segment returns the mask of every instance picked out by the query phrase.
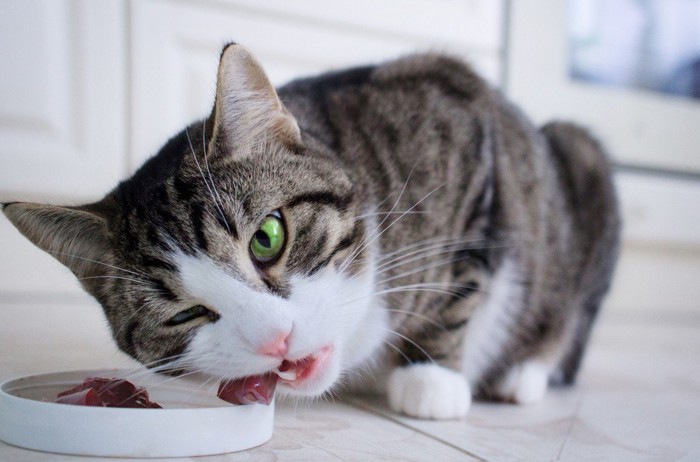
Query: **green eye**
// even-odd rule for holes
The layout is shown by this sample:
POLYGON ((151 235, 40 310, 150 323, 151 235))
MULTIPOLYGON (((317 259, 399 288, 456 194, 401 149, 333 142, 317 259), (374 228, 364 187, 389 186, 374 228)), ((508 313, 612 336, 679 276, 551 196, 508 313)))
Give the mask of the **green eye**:
POLYGON ((266 263, 271 261, 278 257, 282 250, 284 245, 285 239, 284 225, 280 217, 276 215, 268 215, 254 235, 250 244, 250 249, 253 257, 257 262, 266 263))

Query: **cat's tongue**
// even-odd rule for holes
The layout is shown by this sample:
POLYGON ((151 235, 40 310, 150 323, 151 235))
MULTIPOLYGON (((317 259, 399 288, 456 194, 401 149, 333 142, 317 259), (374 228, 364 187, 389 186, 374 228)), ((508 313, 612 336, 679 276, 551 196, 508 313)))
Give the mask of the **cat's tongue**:
POLYGON ((217 396, 223 400, 233 404, 249 404, 256 403, 269 405, 274 395, 278 379, 277 374, 271 372, 263 375, 250 376, 239 379, 222 381, 219 386, 217 396))

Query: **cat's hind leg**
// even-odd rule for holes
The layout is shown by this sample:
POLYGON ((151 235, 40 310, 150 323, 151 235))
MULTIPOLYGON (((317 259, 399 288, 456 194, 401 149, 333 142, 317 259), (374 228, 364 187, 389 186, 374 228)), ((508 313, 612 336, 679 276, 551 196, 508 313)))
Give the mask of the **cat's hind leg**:
POLYGON ((610 285, 619 250, 620 228, 620 219, 610 163, 600 144, 586 131, 574 125, 556 122, 545 125, 541 130, 550 148, 552 163, 556 168, 559 180, 569 199, 565 204, 573 229, 577 230, 577 238, 571 245, 571 253, 582 255, 577 264, 579 271, 571 286, 572 306, 567 317, 567 331, 561 343, 561 353, 559 363, 552 375, 552 384, 566 385, 573 383, 581 362, 593 323, 610 285))
POLYGON ((524 404, 530 404, 540 401, 546 393, 550 375, 556 362, 542 355, 539 349, 532 352, 528 346, 517 341, 518 335, 523 333, 523 323, 521 323, 523 293, 522 274, 514 260, 506 259, 495 275, 489 287, 489 296, 483 305, 477 308, 471 317, 466 335, 464 354, 464 370, 475 393, 480 398, 524 404))
POLYGON ((524 405, 533 404, 541 401, 545 396, 553 367, 546 362, 538 359, 531 359, 512 366, 505 374, 496 387, 496 394, 499 400, 524 405))

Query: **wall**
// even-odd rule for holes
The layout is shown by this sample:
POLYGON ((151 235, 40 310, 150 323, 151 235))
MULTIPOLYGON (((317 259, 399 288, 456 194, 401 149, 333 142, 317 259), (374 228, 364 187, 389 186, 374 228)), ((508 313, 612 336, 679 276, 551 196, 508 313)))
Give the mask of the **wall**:
MULTIPOLYGON (((468 59, 496 86, 508 76, 507 92, 539 121, 554 116, 541 102, 559 97, 549 80, 557 71, 545 71, 547 56, 557 56, 556 40, 547 35, 560 29, 548 22, 561 16, 561 1, 539 0, 535 7, 523 0, 512 1, 508 23, 506 2, 490 0, 362 0, 353 2, 306 0, 294 2, 241 0, 174 1, 154 0, 34 0, 0 3, 0 57, 4 65, 0 98, 0 200, 30 200, 72 204, 99 198, 136 167, 187 122, 207 114, 213 101, 216 65, 221 44, 234 39, 249 46, 260 59, 276 84, 308 73, 379 60, 418 50, 445 50, 468 59)), ((621 171, 617 177, 626 221, 624 251, 609 307, 636 311, 659 309, 697 310, 700 297, 695 281, 700 279, 699 213, 700 191, 696 180, 621 171)), ((2 216, 0 220, 0 303, 91 303, 65 268, 27 242, 2 216)), ((634 149, 623 152, 624 162, 635 164, 634 149)), ((690 165, 674 159, 671 167, 690 165)))

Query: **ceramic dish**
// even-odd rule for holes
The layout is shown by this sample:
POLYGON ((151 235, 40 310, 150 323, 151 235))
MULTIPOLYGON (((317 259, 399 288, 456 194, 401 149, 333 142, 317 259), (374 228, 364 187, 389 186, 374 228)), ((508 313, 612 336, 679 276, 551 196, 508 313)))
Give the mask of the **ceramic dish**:
POLYGON ((257 404, 238 406, 227 403, 216 397, 216 386, 201 387, 201 382, 147 374, 130 380, 136 385, 147 388, 151 399, 161 405, 164 409, 141 409, 92 407, 52 403, 58 393, 79 384, 87 377, 124 377, 127 373, 117 370, 86 370, 54 373, 24 377, 7 381, 0 386, 0 439, 10 444, 30 449, 65 454, 111 457, 188 457, 226 453, 243 450, 263 444, 271 438, 273 429, 274 401, 268 406, 257 404))

